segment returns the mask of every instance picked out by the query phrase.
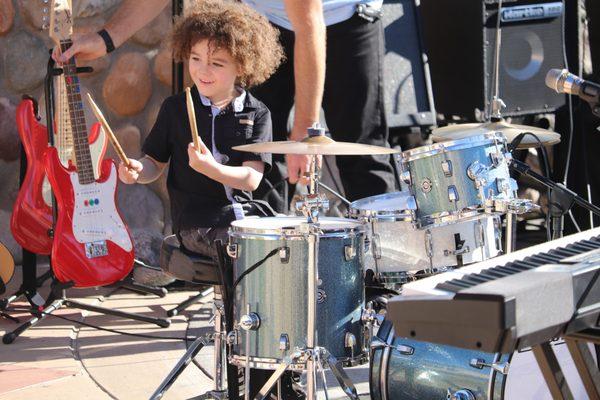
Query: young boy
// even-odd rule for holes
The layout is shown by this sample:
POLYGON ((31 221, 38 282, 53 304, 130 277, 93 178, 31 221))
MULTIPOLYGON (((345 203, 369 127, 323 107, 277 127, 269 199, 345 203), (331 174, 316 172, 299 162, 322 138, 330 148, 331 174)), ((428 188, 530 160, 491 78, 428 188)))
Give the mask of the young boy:
POLYGON ((198 151, 193 146, 184 93, 169 97, 163 103, 156 121, 143 146, 144 157, 140 160, 131 160, 131 168, 119 165, 119 177, 125 183, 149 183, 157 179, 169 163, 167 186, 170 198, 173 228, 184 248, 190 251, 216 257, 212 244, 217 239, 226 240, 229 222, 244 217, 244 208, 240 202, 251 199, 251 192, 257 188, 265 172, 270 168, 271 155, 232 151, 233 146, 272 140, 272 130, 270 112, 263 104, 246 91, 247 88, 261 83, 273 73, 281 61, 282 53, 276 32, 264 17, 241 3, 217 1, 203 1, 174 26, 171 38, 174 59, 188 62, 189 73, 195 85, 191 90, 200 139, 204 143, 198 151))

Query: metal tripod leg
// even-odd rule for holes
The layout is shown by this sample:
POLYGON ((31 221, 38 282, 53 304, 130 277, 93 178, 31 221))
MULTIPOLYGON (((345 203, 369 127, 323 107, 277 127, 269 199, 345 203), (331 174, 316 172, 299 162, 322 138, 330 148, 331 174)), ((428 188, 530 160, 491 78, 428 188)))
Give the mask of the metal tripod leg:
POLYGON ((328 364, 334 376, 342 388, 345 394, 351 399, 355 400, 359 400, 359 398, 356 387, 344 370, 341 364, 335 357, 325 350, 328 364))
POLYGON ((161 399, 164 394, 172 385, 193 359, 202 348, 207 345, 204 337, 200 337, 194 341, 185 354, 178 362, 161 384, 151 396, 149 400, 156 400, 161 399))
POLYGON ((289 367, 293 359, 289 359, 284 363, 279 365, 277 369, 273 373, 254 398, 254 400, 261 400, 266 399, 270 392, 274 386, 279 380, 283 374, 289 367))

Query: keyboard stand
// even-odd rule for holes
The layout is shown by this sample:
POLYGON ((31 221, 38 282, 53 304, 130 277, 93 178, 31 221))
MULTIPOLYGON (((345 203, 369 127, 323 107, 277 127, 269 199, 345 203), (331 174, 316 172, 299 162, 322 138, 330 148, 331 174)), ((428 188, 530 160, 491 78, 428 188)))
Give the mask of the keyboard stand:
POLYGON ((573 400, 574 398, 566 380, 565 376, 550 344, 547 342, 533 347, 532 348, 533 353, 553 399, 558 400, 573 400))
POLYGON ((596 362, 588 345, 589 342, 600 344, 600 329, 596 328, 591 328, 578 333, 567 336, 565 340, 572 358, 586 390, 588 397, 592 400, 600 400, 600 371, 596 362))

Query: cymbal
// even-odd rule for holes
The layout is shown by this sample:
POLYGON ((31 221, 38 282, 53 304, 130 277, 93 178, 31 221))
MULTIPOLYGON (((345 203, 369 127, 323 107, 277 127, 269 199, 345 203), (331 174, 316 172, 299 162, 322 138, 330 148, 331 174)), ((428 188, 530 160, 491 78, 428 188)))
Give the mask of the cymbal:
MULTIPOLYGON (((506 137, 509 144, 513 139, 522 133, 529 132, 534 134, 539 138, 543 145, 553 145, 560 142, 560 134, 541 128, 523 125, 511 124, 503 120, 496 122, 476 123, 456 124, 432 130, 432 138, 434 142, 441 142, 449 140, 455 140, 486 133, 493 132, 502 132, 506 137)), ((530 135, 525 135, 516 149, 524 149, 534 147, 539 147, 538 141, 530 135)))
POLYGON ((265 142, 236 146, 232 148, 239 151, 261 153, 288 154, 319 155, 358 155, 391 154, 398 153, 401 151, 389 148, 363 144, 346 142, 337 142, 326 136, 315 136, 313 137, 308 137, 299 142, 293 141, 287 141, 265 142))

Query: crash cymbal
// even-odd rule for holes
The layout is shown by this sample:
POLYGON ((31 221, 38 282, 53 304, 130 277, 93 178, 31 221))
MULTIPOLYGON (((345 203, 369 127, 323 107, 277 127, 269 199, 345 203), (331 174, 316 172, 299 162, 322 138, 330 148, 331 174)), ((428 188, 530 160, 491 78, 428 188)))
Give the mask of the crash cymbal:
MULTIPOLYGON (((500 132, 506 136, 508 144, 521 133, 529 132, 535 134, 544 145, 553 145, 560 142, 560 134, 541 128, 523 125, 511 124, 503 120, 497 122, 475 123, 459 124, 447 126, 442 128, 434 129, 432 133, 432 138, 434 142, 439 142, 460 139, 480 134, 492 132, 500 132)), ((530 135, 525 135, 516 149, 523 149, 540 146, 537 140, 530 135)))
POLYGON ((289 154, 320 155, 361 155, 388 154, 399 153, 399 150, 377 146, 345 142, 337 142, 326 136, 315 136, 308 137, 299 142, 293 141, 287 141, 265 142, 237 146, 233 147, 234 150, 258 153, 289 154))

